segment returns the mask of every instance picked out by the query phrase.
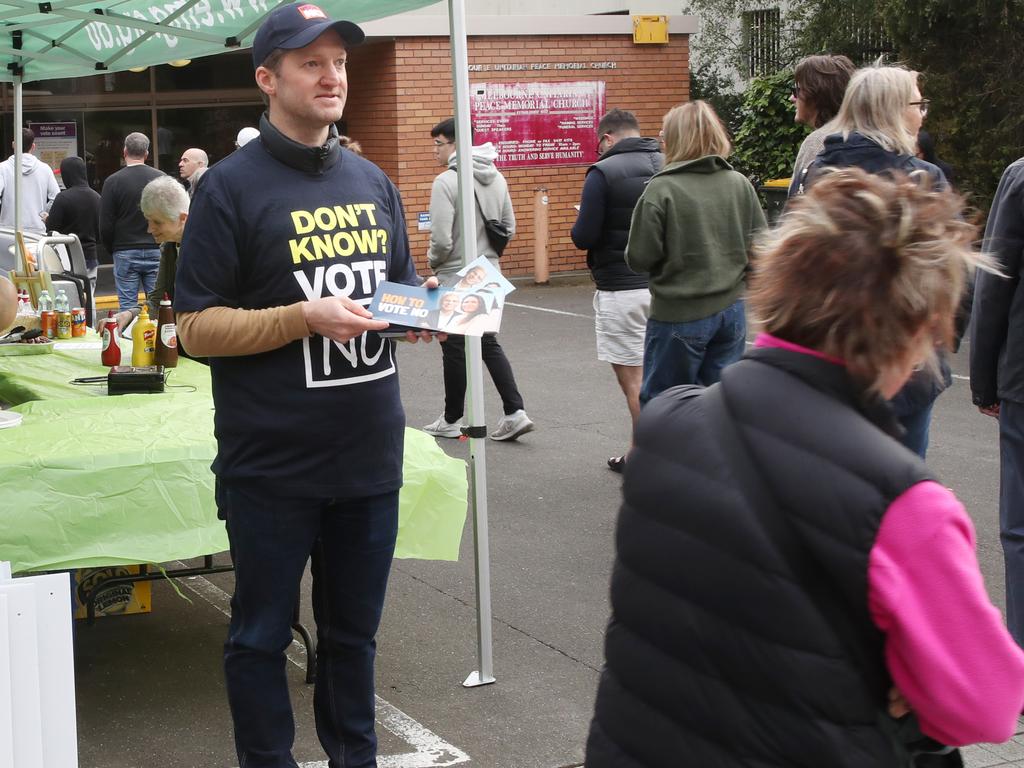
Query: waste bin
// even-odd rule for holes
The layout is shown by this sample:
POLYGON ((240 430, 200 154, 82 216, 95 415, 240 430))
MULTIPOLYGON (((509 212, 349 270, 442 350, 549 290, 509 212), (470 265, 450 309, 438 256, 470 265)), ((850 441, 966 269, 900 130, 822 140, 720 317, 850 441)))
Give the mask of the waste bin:
POLYGON ((757 190, 762 193, 765 201, 765 214, 769 225, 774 225, 782 213, 788 198, 788 190, 791 182, 789 178, 768 180, 757 190))

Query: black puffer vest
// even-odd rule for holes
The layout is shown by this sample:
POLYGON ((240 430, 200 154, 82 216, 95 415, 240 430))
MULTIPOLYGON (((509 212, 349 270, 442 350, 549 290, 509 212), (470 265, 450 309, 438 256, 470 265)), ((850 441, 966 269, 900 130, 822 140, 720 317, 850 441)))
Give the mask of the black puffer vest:
POLYGON ((902 764, 890 735, 879 723, 891 682, 883 660, 883 637, 871 621, 868 606, 868 560, 884 513, 900 493, 930 477, 924 463, 890 436, 896 422, 885 404, 867 404, 841 367, 804 354, 777 349, 759 349, 725 371, 722 384, 738 431, 777 505, 790 520, 804 553, 786 556, 773 543, 761 511, 739 490, 748 487, 723 455, 722 430, 702 401, 675 388, 649 403, 642 414, 626 474, 611 592, 613 614, 606 637, 606 659, 587 748, 586 768, 896 768, 902 764), (846 623, 836 628, 797 575, 806 571, 804 557, 813 558, 828 576, 826 589, 846 623))
POLYGON ((630 137, 617 141, 600 160, 588 169, 588 173, 598 170, 604 175, 607 187, 604 226, 599 243, 587 253, 587 262, 598 289, 613 291, 646 288, 648 284, 646 276, 635 273, 626 264, 624 255, 629 235, 632 214, 648 180, 664 166, 664 158, 655 139, 630 137))

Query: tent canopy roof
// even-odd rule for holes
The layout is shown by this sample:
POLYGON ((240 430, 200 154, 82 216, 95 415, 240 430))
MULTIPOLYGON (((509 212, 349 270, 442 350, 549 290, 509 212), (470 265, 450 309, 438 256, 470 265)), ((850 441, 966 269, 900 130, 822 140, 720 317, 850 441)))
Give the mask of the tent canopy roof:
MULTIPOLYGON (((78 77, 162 64, 173 60, 194 58, 251 46, 253 36, 265 14, 286 3, 273 0, 170 0, 166 2, 148 2, 144 0, 52 0, 45 2, 0 1, 0 82, 12 82, 20 72, 23 82, 60 78, 78 77)), ((393 15, 428 5, 437 0, 324 0, 316 2, 331 18, 362 22, 393 15)))

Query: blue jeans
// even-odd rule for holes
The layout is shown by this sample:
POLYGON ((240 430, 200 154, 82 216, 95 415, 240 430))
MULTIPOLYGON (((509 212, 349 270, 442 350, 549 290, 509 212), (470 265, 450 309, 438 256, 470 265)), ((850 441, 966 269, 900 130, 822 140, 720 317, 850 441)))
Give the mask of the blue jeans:
POLYGON ((905 432, 901 442, 909 449, 925 460, 929 441, 931 416, 935 400, 922 404, 912 404, 898 393, 890 402, 905 432))
POLYGON ((710 385, 718 382, 723 368, 740 359, 744 351, 746 333, 745 302, 738 300, 725 309, 708 317, 689 322, 672 323, 649 319, 646 330, 643 366, 643 379, 639 401, 644 404, 671 387, 686 384, 710 385))
POLYGON ((139 306, 138 296, 140 289, 147 294, 154 289, 159 269, 160 253, 159 248, 149 248, 145 249, 135 249, 121 250, 113 252, 114 274, 120 312, 139 306))
POLYGON ((312 557, 312 600, 317 629, 316 675, 314 709, 317 734, 333 768, 368 768, 376 765, 374 681, 375 636, 380 620, 397 533, 398 491, 364 498, 348 499, 279 498, 237 483, 218 485, 219 512, 226 521, 236 579, 229 633, 224 652, 225 673, 239 763, 246 768, 293 768, 294 722, 288 689, 285 652, 292 640, 291 626, 306 562, 312 557))
POLYGON ((1018 645, 1024 647, 1024 404, 1003 400, 1000 404, 999 424, 1000 428, 1000 535, 1004 556, 1006 591, 1006 618, 1008 629, 1018 645))

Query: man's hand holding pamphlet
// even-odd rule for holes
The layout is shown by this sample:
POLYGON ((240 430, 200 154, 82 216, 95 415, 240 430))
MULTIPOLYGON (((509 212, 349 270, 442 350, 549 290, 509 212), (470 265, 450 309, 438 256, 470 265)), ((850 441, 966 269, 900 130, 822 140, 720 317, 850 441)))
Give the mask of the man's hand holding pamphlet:
POLYGON ((499 330, 505 297, 516 288, 484 256, 480 256, 446 281, 444 285, 431 289, 389 282, 379 283, 369 308, 374 318, 390 323, 388 328, 379 333, 383 336, 404 336, 406 332, 428 330, 452 335, 481 336, 485 333, 495 333, 499 330))

